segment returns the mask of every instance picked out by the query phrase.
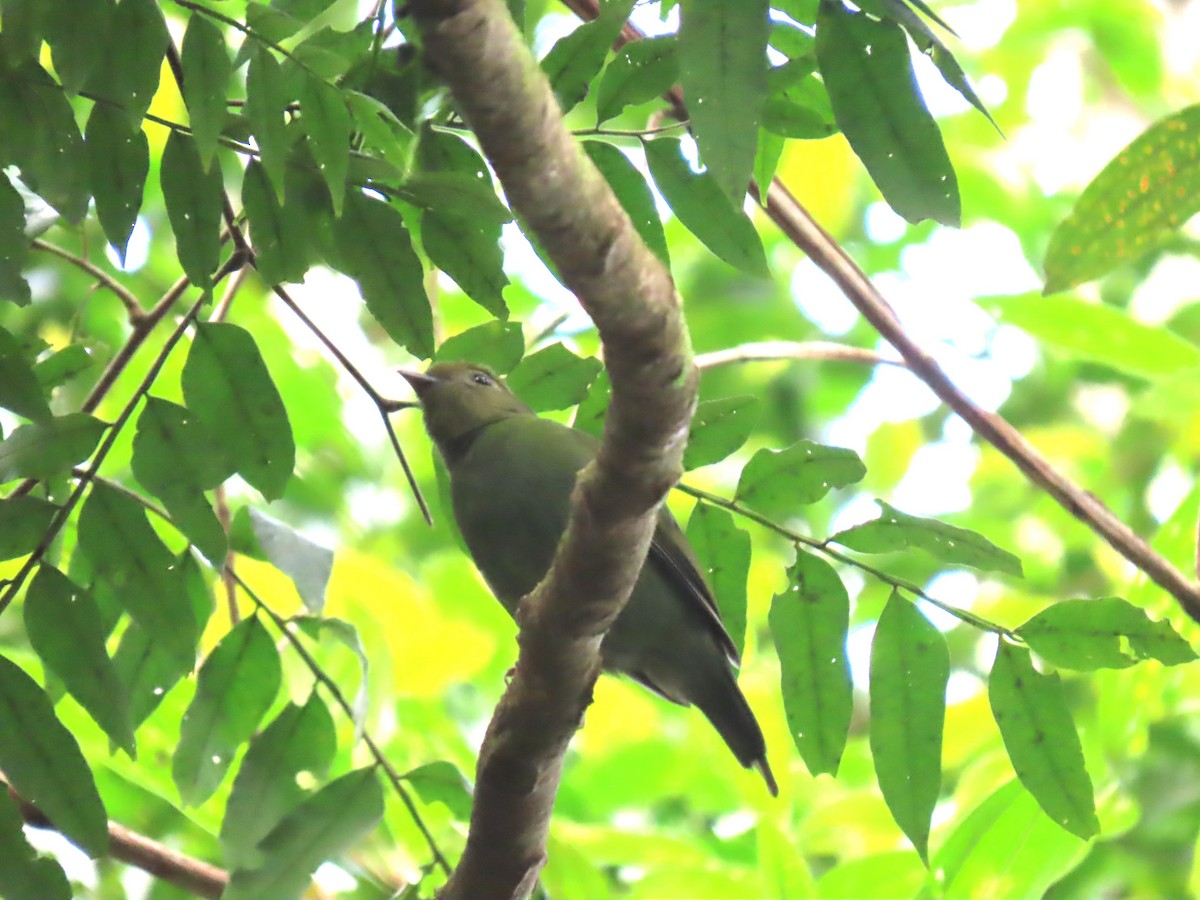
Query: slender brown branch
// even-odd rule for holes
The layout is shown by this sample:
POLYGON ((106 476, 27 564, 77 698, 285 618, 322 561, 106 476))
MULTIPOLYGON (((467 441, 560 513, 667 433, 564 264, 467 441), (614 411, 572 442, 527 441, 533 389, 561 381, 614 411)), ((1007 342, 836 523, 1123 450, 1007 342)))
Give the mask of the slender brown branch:
POLYGON ((131 324, 135 325, 145 316, 137 297, 111 275, 88 260, 52 243, 36 237, 32 242, 33 248, 61 257, 93 277, 117 297, 124 307, 131 324))
POLYGON ((433 524, 432 514, 417 481, 388 416, 390 412, 419 405, 406 401, 391 400, 381 396, 359 370, 304 312, 282 285, 275 284, 271 288, 279 298, 322 343, 369 397, 380 413, 387 435, 404 473, 414 497, 423 516, 429 525, 433 524))
POLYGON ((423 38, 426 62, 444 80, 499 178, 513 210, 538 239, 599 330, 614 393, 598 458, 581 473, 572 501, 569 523, 546 579, 519 605, 519 654, 514 674, 489 726, 480 752, 470 829, 463 857, 442 893, 443 898, 527 897, 544 861, 549 820, 560 777, 562 757, 588 703, 600 669, 599 644, 626 601, 643 565, 660 503, 680 475, 682 450, 694 405, 697 375, 673 282, 652 252, 644 245, 603 178, 578 149, 543 74, 514 25, 502 0, 416 0, 410 5, 423 38))
MULTIPOLYGON (((225 871, 213 865, 182 853, 150 838, 110 821, 108 825, 109 851, 113 858, 136 867, 177 888, 193 895, 214 900, 220 897, 228 883, 229 877, 225 871)), ((38 807, 16 794, 8 785, 0 780, 0 789, 7 789, 15 799, 24 820, 34 827, 56 830, 52 822, 38 807)))
MULTIPOLYGON (((1013 426, 1002 417, 978 407, 949 378, 941 367, 908 335, 884 297, 843 248, 817 223, 777 177, 764 194, 759 187, 753 186, 763 208, 776 225, 831 278, 873 327, 897 350, 909 369, 980 436, 1007 457, 1029 480, 1110 544, 1113 548, 1174 597, 1190 618, 1200 623, 1200 588, 1124 523, 1102 501, 1060 472, 1013 426)), ((599 11, 596 0, 563 0, 565 5, 586 21, 595 19, 599 11)), ((665 97, 677 119, 688 119, 681 92, 675 86, 665 97)), ((626 22, 616 46, 645 37, 638 28, 626 22)))
POLYGON ((1189 616, 1200 623, 1200 589, 1114 514, 1100 499, 1079 486, 1058 470, 1007 420, 976 405, 954 384, 939 365, 909 336, 882 295, 837 242, 808 214, 780 182, 772 182, 767 195, 766 211, 792 241, 834 280, 859 311, 902 356, 910 369, 979 435, 1008 457, 1027 478, 1108 542, 1116 550, 1171 594, 1189 616))
MULTIPOLYGON (((356 719, 353 707, 336 683, 312 656, 286 620, 265 603, 241 577, 231 572, 232 578, 251 600, 255 606, 270 618, 283 637, 292 647, 313 676, 326 690, 351 721, 356 719)), ((410 816, 425 840, 436 865, 448 874, 452 871, 449 864, 423 819, 409 791, 403 784, 402 777, 390 763, 372 737, 363 730, 362 738, 377 765, 384 771, 397 795, 405 806, 410 816)))
POLYGON ((791 341, 768 341, 756 343, 749 343, 726 349, 701 354, 696 357, 697 368, 705 370, 730 364, 754 361, 781 361, 792 360, 841 361, 875 365, 889 365, 903 368, 907 366, 903 360, 867 349, 832 342, 818 341, 795 342, 791 341))
MULTIPOLYGON (((195 317, 205 299, 203 295, 181 319, 165 343, 140 384, 115 421, 107 430, 85 473, 62 506, 58 509, 42 537, 22 566, 0 593, 0 614, 9 606, 29 575, 38 565, 76 506, 143 397, 154 383, 171 352, 195 317)), ((213 283, 217 283, 232 271, 244 265, 244 256, 235 252, 218 271, 213 283)))

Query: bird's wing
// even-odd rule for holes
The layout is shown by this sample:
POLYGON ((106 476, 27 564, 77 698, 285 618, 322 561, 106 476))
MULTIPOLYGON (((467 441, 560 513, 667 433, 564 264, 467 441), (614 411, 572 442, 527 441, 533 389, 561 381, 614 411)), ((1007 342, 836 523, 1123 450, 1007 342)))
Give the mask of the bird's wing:
MULTIPOLYGON (((674 576, 674 580, 682 589, 681 593, 699 613, 717 643, 735 665, 740 665, 740 657, 734 644, 724 627, 714 594, 702 572, 701 566, 677 521, 664 506, 660 512, 658 524, 649 553, 649 563, 658 565, 674 576)), ((580 467, 585 459, 591 460, 600 444, 594 437, 576 429, 567 429, 574 442, 563 442, 559 448, 562 453, 569 449, 578 455, 580 467)), ((648 685, 658 692, 663 693, 647 681, 648 685)))
POLYGON ((663 507, 649 553, 649 560, 662 566, 677 577, 687 599, 700 613, 713 636, 729 658, 736 665, 740 665, 740 656, 722 621, 715 597, 701 570, 701 566, 674 517, 663 507))

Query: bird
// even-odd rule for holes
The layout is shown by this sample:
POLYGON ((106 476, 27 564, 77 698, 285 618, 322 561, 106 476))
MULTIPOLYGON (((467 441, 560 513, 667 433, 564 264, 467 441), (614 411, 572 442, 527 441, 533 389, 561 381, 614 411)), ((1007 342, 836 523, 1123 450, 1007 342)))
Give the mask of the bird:
MULTIPOLYGON (((449 476, 453 514, 470 555, 492 592, 514 618, 521 599, 534 589, 548 571, 568 521, 570 500, 578 472, 596 456, 600 442, 589 434, 537 415, 491 369, 467 361, 436 362, 424 372, 398 371, 414 389, 422 409, 426 430, 441 456, 449 476)), ((630 597, 600 645, 603 669, 628 676, 672 703, 699 708, 743 767, 758 769, 773 797, 779 789, 767 760, 763 733, 734 676, 740 657, 721 620, 714 595, 680 526, 665 506, 661 509, 648 556, 630 597)))

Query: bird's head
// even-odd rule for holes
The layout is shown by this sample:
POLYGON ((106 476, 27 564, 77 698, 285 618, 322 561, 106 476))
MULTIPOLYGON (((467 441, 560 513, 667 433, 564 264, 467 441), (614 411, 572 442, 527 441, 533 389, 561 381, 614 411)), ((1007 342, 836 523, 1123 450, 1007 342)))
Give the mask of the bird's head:
POLYGON ((484 426, 512 416, 532 414, 532 410, 511 391, 498 376, 486 367, 468 362, 434 363, 424 374, 402 370, 398 371, 414 388, 422 407, 427 430, 433 440, 444 452, 457 442, 484 426))

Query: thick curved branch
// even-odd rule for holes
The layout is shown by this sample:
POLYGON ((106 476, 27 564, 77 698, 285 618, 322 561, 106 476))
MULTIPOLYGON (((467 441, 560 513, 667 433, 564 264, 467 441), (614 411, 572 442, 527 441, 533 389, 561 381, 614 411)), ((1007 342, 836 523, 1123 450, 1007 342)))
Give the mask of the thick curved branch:
MULTIPOLYGON (((1187 615, 1200 623, 1200 587, 1151 547, 1100 500, 1059 471, 1003 417, 978 407, 954 384, 939 365, 905 331, 887 301, 849 255, 810 215, 777 177, 765 193, 757 187, 758 200, 774 223, 840 287, 854 306, 899 353, 907 367, 972 428, 975 433, 1005 455, 1034 484, 1109 543, 1119 553, 1175 598, 1187 615)), ((586 21, 595 19, 600 11, 596 0, 562 0, 566 6, 586 21)), ((687 110, 678 86, 665 96, 676 119, 687 120, 687 110)), ((646 37, 636 26, 625 23, 617 45, 646 37)), ((1200 575, 1200 535, 1198 531, 1197 570, 1200 575)))
POLYGON ((512 680, 495 713, 481 749, 470 832, 462 860, 443 892, 443 898, 523 897, 532 889, 544 858, 547 831, 566 746, 578 726, 600 669, 599 643, 626 600, 641 569, 653 531, 656 509, 681 473, 681 456, 695 399, 696 371, 671 276, 643 243, 602 177, 579 151, 545 79, 512 22, 502 0, 413 0, 411 7, 423 35, 426 60, 448 85, 501 181, 513 210, 536 236, 599 329, 614 393, 598 458, 581 475, 573 499, 570 523, 547 578, 520 606, 520 654, 512 680))

